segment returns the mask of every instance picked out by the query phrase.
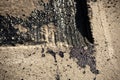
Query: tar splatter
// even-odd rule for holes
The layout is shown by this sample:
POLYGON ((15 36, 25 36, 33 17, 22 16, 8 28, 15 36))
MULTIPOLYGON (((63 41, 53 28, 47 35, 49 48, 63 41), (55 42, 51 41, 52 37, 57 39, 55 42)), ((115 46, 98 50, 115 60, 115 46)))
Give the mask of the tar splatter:
POLYGON ((44 48, 42 48, 41 53, 42 53, 41 57, 45 57, 44 50, 45 52, 44 48))
POLYGON ((59 56, 63 58, 64 56, 64 52, 63 51, 59 51, 59 56))
POLYGON ((41 53, 44 53, 44 48, 42 48, 41 53))
POLYGON ((51 54, 54 58, 55 62, 57 62, 56 57, 56 52, 52 51, 54 50, 49 49, 46 53, 47 53, 51 54))
POLYGON ((96 76, 95 78, 92 80, 96 80, 96 76))
POLYGON ((57 74, 55 78, 57 79, 55 80, 60 80, 60 76, 57 74))
POLYGON ((90 71, 94 74, 99 74, 99 70, 96 69, 96 60, 94 55, 93 57, 94 49, 93 51, 94 46, 92 45, 87 45, 89 46, 84 47, 86 46, 75 46, 71 49, 70 54, 70 58, 76 59, 75 58, 78 60, 77 63, 80 67, 85 68, 87 64, 89 67, 90 65, 90 71))
POLYGON ((45 57, 45 53, 44 55, 43 53, 41 57, 45 57))
POLYGON ((87 73, 85 72, 87 71, 83 71, 83 74, 87 73))

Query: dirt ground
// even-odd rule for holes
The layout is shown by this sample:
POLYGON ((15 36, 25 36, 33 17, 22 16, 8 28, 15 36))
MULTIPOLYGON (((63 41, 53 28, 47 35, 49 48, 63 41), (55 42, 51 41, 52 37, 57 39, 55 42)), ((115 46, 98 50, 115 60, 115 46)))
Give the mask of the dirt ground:
MULTIPOLYGON (((88 65, 85 69, 79 67, 74 60, 69 58, 70 46, 65 43, 59 43, 58 42, 59 46, 56 46, 50 43, 49 44, 37 45, 33 46, 31 45, 27 46, 19 45, 15 47, 9 47, 11 46, 5 47, 0 47, 0 80, 95 80, 95 76, 97 80, 120 80, 120 68, 119 70, 120 62, 120 35, 120 26, 119 28, 120 22, 120 10, 119 12, 120 6, 120 1, 118 0, 102 0, 100 1, 94 2, 90 2, 89 4, 91 8, 92 12, 91 21, 93 36, 96 44, 99 44, 95 47, 96 49, 96 60, 97 68, 100 72, 100 74, 96 75, 92 74, 88 65), (61 51, 65 52, 64 54, 64 58, 60 57, 57 53, 56 57, 57 63, 55 61, 53 56, 45 52, 49 49, 52 49, 57 52, 61 51), (44 50, 43 52, 43 48, 44 46, 44 50)), ((24 11, 28 10, 26 16, 27 15, 29 15, 30 11, 34 10, 34 6, 32 0, 27 1, 31 8, 30 9, 26 9, 26 8, 27 7, 19 5, 24 3, 20 2, 22 3, 14 5, 16 6, 20 6, 16 8, 16 11, 20 12, 22 11, 18 11, 19 7, 21 7, 26 10, 24 11)), ((10 12, 10 14, 15 15, 21 15, 13 12, 10 12)), ((1 15, 10 11, 5 11, 4 13, 0 11, 1 15)), ((5 4, 9 4, 7 2, 11 0, 6 0, 5 4)), ((5 10, 9 10, 9 6, 4 9, 5 10)), ((13 5, 15 4, 11 2, 9 5, 13 5)), ((13 2, 19 0, 12 0, 13 2)), ((23 11, 23 13, 26 13, 26 12, 23 11)))
POLYGON ((120 7, 120 5, 119 7, 120 2, 119 0, 113 1, 105 0, 101 0, 103 1, 99 1, 96 3, 90 3, 93 13, 93 16, 91 20, 93 28, 93 33, 95 40, 95 42, 99 44, 99 46, 96 46, 97 52, 97 58, 98 68, 100 69, 101 73, 101 74, 97 76, 99 76, 97 80, 119 80, 120 72, 119 66, 120 66, 119 60, 120 58, 120 44, 119 46, 120 38, 119 39, 120 35, 119 33, 120 31, 119 24, 120 26, 120 20, 119 15, 120 17, 120 10, 119 12, 120 7))

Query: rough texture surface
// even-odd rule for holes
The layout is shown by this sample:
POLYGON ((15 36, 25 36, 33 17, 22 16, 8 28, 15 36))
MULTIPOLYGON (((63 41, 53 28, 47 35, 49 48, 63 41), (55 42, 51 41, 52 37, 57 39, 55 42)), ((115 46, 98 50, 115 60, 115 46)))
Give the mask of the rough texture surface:
POLYGON ((44 47, 47 45, 43 45, 39 46, 40 45, 36 46, 28 46, 10 47, 1 47, 0 58, 0 72, 1 70, 0 77, 1 75, 0 79, 3 80, 34 80, 59 80, 60 77, 60 80, 78 80, 80 79, 85 80, 83 79, 87 80, 88 78, 92 80, 96 77, 95 76, 90 70, 88 66, 85 68, 80 67, 77 65, 75 60, 68 58, 70 57, 69 54, 70 50, 66 47, 59 47, 53 46, 51 48, 49 44, 48 46, 50 47, 44 47), (46 53, 49 49, 51 49, 56 52, 57 52, 55 60, 52 54, 46 53), (63 51, 64 53, 64 58, 62 58, 59 54, 60 51, 63 51), (44 48, 44 52, 42 54, 42 48, 44 48), (41 56, 44 54, 46 56, 41 56))
POLYGON ((120 14, 120 10, 119 12, 120 7, 119 4, 120 6, 120 1, 118 0, 103 0, 95 2, 90 2, 89 4, 92 10, 91 14, 92 12, 91 24, 93 28, 93 34, 95 41, 96 44, 99 44, 99 46, 96 46, 97 52, 96 58, 98 65, 97 65, 99 69, 101 72, 100 76, 99 74, 97 80, 119 80, 120 73, 119 66, 120 66, 119 64, 120 54, 119 56, 120 50, 120 42, 119 35, 120 37, 119 33, 120 31, 119 27, 120 23, 120 17, 119 19, 120 14))
MULTIPOLYGON (((39 44, 40 43, 50 43, 57 44, 57 42, 64 42, 71 45, 80 45, 83 43, 84 43, 80 33, 79 32, 75 25, 75 15, 76 11, 75 8, 75 4, 74 0, 66 1, 58 1, 60 0, 54 1, 50 0, 50 1, 39 0, 34 2, 37 2, 35 3, 31 1, 31 6, 32 4, 36 5, 36 8, 30 12, 29 16, 26 16, 26 14, 19 13, 17 16, 13 14, 13 15, 9 13, 5 12, 6 15, 1 15, 0 18, 0 26, 1 24, 0 31, 1 29, 0 38, 0 44, 2 45, 7 44, 11 45, 10 44, 14 45, 18 43, 21 44, 26 44, 26 42, 35 44, 35 43, 39 44), (42 6, 44 8, 41 10, 42 6), (18 15, 21 14, 22 14, 22 16, 18 15)), ((2 0, 3 4, 6 3, 7 5, 7 2, 2 0)), ((16 7, 15 5, 11 5, 11 7, 16 7)), ((23 5, 25 5, 21 3, 21 7, 23 5)), ((26 2, 22 1, 20 1, 24 3, 26 2)), ((5 11, 2 11, 1 9, 1 13, 5 11)), ((14 0, 13 2, 15 2, 14 0)), ((29 2, 28 4, 30 4, 29 2)), ((17 11, 16 13, 18 13, 17 11)), ((17 2, 16 3, 17 5, 17 2)))
MULTIPOLYGON (((69 35, 74 37, 74 38, 70 37, 67 41, 64 36, 64 38, 58 38, 57 41, 60 41, 55 44, 55 39, 54 34, 56 31, 60 26, 64 26, 66 25, 65 21, 63 21, 64 16, 62 16, 58 15, 58 22, 52 23, 47 21, 52 21, 56 19, 53 17, 55 19, 50 19, 47 14, 46 14, 49 20, 42 21, 44 22, 48 22, 47 25, 45 24, 40 25, 41 30, 42 38, 38 39, 43 43, 38 45, 33 44, 35 45, 24 46, 29 43, 25 43, 25 45, 19 45, 22 42, 17 42, 18 44, 14 47, 8 46, 4 47, 0 46, 0 80, 89 80, 119 80, 120 76, 120 72, 119 68, 120 64, 119 62, 120 58, 119 51, 120 53, 120 49, 119 42, 120 42, 119 35, 120 30, 119 27, 120 19, 119 17, 120 13, 119 8, 120 10, 120 1, 118 0, 99 0, 101 1, 93 0, 89 0, 88 3, 89 4, 88 9, 91 26, 95 44, 99 44, 95 47, 96 51, 95 54, 87 55, 86 49, 88 49, 83 41, 77 42, 75 41, 84 40, 76 32, 77 35, 72 35, 72 33, 68 34, 69 35), (74 48, 73 46, 73 52, 71 52, 71 44, 76 44, 80 44, 80 42, 83 43, 84 48, 74 48), (80 38, 79 40, 75 40, 73 39, 79 36, 80 38), (56 30, 56 23, 59 26, 56 30), (91 62, 91 64, 88 64, 90 58, 91 62), (98 62, 93 65, 91 65, 95 62, 94 61, 98 62), (63 42, 62 39, 66 40, 66 42, 63 42), (71 43, 71 39, 73 42, 71 43), (86 57, 82 56, 86 55, 86 57), (96 59, 94 59, 95 57, 96 55, 96 59), (98 71, 99 69, 99 73, 98 75, 98 71), (46 34, 48 35, 43 35, 46 34), (50 38, 47 37, 49 36, 50 38)), ((39 24, 35 24, 34 23, 34 17, 31 18, 31 14, 32 15, 42 14, 36 11, 39 10, 39 11, 44 10, 44 8, 45 4, 39 4, 38 1, 42 1, 48 5, 49 1, 53 1, 51 0, 17 0, 1 0, 0 3, 0 24, 4 23, 8 25, 7 29, 10 29, 12 32, 15 28, 18 33, 19 33, 23 34, 30 31, 28 28, 28 24, 32 23, 31 24, 33 33, 29 33, 27 34, 32 34, 30 39, 30 40, 34 40, 31 42, 39 42, 37 37, 34 36, 37 30, 35 30, 37 25, 37 28, 39 24), (11 19, 9 22, 9 18, 13 18, 12 22, 17 21, 13 29, 11 24, 11 19), (4 21, 7 17, 8 21, 4 21), (34 38, 32 37, 31 37, 33 34, 34 38), (25 24, 21 23, 25 22, 25 24), (24 26, 27 25, 26 27, 24 26)), ((14 33, 10 34, 9 30, 6 34, 1 34, 0 36, 2 35, 16 35, 14 36, 12 37, 20 36, 14 33)), ((70 25, 68 21, 69 29, 74 32, 75 30, 76 29, 72 29, 75 24, 70 25)), ((17 38, 7 37, 8 40, 10 40, 14 41, 14 39, 18 39, 17 41, 19 41, 18 37, 17 38)), ((25 40, 30 38, 23 36, 21 34, 21 38, 22 37, 20 41, 25 39, 25 40)), ((55 8, 55 10, 59 10, 58 12, 64 7, 66 6, 62 5, 59 9, 55 8)), ((65 15, 67 14, 62 12, 58 14, 65 15)), ((45 19, 39 19, 38 23, 42 20, 46 19, 46 17, 43 18, 45 19)), ((61 30, 64 32, 70 32, 63 29, 61 30)), ((75 20, 70 17, 68 20, 75 20)), ((65 8, 69 10, 64 10, 67 11, 73 9, 65 8)), ((15 43, 10 42, 13 46, 14 44, 15 43)), ((61 0, 56 0, 57 3, 61 0)), ((72 3, 65 3, 68 4, 74 4, 72 3)), ((3 26, 0 26, 1 30, 3 26)), ((56 2, 53 2, 55 7, 55 3, 56 2)), ((69 0, 70 2, 74 0, 69 0)), ((60 6, 58 4, 56 5, 56 6, 60 6)), ((3 41, 7 38, 2 38, 4 39, 3 41)), ((51 9, 47 9, 45 10, 50 10, 51 9)), ((0 37, 0 41, 2 41, 1 39, 0 37)), ((25 42, 24 40, 22 44, 25 42)), ((4 42, 0 42, 1 44, 4 42)), ((30 43, 28 44, 32 44, 34 43, 30 43)), ((3 30, 0 31, 1 33, 3 30)), ((53 13, 55 12, 50 12, 53 13)), ((59 37, 62 35, 58 36, 59 37)))

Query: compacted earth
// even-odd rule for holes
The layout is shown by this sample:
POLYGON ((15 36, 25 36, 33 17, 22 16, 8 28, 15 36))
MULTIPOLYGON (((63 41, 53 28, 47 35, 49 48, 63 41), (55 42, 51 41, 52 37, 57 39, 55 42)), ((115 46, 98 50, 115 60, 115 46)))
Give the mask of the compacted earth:
MULTIPOLYGON (((120 1, 118 0, 88 0, 88 10, 89 14, 88 15, 90 19, 91 30, 94 40, 94 44, 98 44, 96 45, 90 44, 86 46, 87 45, 83 45, 73 46, 65 42, 58 41, 56 44, 54 34, 56 31, 55 26, 57 25, 50 22, 56 23, 54 15, 51 15, 55 13, 48 7, 43 7, 51 4, 48 4, 50 0, 1 0, 0 3, 0 80, 119 80, 120 78, 120 68, 119 70, 120 62, 119 64, 120 58, 120 42, 119 36, 120 28, 119 29, 120 21, 120 10, 119 12, 120 6, 120 1), (36 26, 42 26, 41 30, 41 34, 43 35, 38 35, 38 37, 34 37, 38 34, 36 26), (44 9, 48 10, 48 14, 44 12, 44 9), (49 15, 53 17, 49 19, 49 15), (46 5, 42 4, 44 3, 48 5, 46 5), (47 25, 42 25, 44 24, 49 24, 47 25), (41 14, 43 15, 45 16, 41 16, 41 14)), ((73 41, 77 44, 79 42, 73 41)), ((75 24, 71 24, 71 26, 73 25, 75 24)), ((73 0, 68 0, 71 1, 73 0)))

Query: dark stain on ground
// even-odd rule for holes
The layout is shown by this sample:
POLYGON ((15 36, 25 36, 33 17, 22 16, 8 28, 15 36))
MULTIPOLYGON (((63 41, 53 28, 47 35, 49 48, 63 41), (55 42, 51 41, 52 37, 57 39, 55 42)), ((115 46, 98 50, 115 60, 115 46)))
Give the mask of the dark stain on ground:
POLYGON ((30 56, 31 56, 31 54, 27 55, 30 56))
POLYGON ((72 68, 72 66, 71 65, 67 65, 67 67, 72 68))
POLYGON ((110 61, 110 59, 107 59, 107 61, 110 61))
POLYGON ((95 78, 92 80, 96 80, 96 76, 95 78))
POLYGON ((87 73, 85 72, 87 71, 83 71, 83 74, 87 73))
POLYGON ((58 73, 55 78, 57 79, 55 80, 60 80, 60 77, 58 73))
POLYGON ((44 50, 44 49, 43 47, 41 51, 42 55, 41 57, 45 57, 44 50))
POLYGON ((52 51, 54 50, 49 49, 46 53, 47 53, 51 54, 54 58, 55 62, 57 62, 56 57, 56 52, 52 51))
POLYGON ((23 71, 25 68, 26 67, 23 67, 23 71))
POLYGON ((60 51, 56 52, 51 49, 48 49, 46 53, 47 53, 51 54, 54 58, 55 62, 57 62, 56 56, 57 54, 62 58, 64 58, 64 53, 66 52, 60 51))
POLYGON ((64 53, 66 52, 60 51, 59 52, 59 56, 63 58, 64 58, 64 53))
POLYGON ((45 57, 45 53, 44 55, 43 53, 41 57, 45 57))
POLYGON ((41 53, 44 53, 44 48, 42 48, 41 53))
POLYGON ((35 53, 36 52, 31 53, 34 55, 35 53))
POLYGON ((99 70, 96 69, 96 60, 94 55, 93 57, 94 49, 93 51, 94 46, 92 45, 88 45, 85 50, 85 46, 74 46, 71 50, 69 54, 70 54, 70 58, 76 59, 75 58, 78 60, 77 63, 80 67, 85 68, 87 64, 89 67, 90 65, 90 71, 94 74, 99 74, 99 70))

